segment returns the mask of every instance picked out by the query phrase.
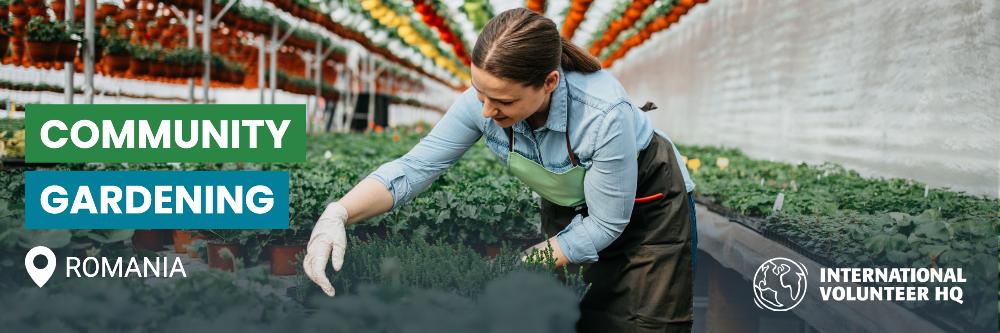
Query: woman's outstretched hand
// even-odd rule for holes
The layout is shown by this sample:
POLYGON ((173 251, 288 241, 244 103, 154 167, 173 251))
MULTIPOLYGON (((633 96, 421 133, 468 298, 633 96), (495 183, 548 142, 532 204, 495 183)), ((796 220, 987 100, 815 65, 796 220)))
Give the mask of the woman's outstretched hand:
POLYGON ((333 202, 328 205, 314 226, 306 251, 303 263, 305 274, 329 296, 333 297, 336 293, 325 272, 326 265, 328 261, 332 264, 334 271, 339 271, 343 265, 347 241, 345 227, 348 217, 347 209, 338 202, 333 202))

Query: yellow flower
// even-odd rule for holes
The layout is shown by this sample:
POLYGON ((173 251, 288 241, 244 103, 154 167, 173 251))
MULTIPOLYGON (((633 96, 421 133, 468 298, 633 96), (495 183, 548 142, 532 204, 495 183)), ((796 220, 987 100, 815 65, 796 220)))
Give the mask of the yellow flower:
POLYGON ((370 11, 381 3, 379 0, 362 0, 361 3, 362 8, 367 11, 370 11))
POLYGON ((701 165, 701 163, 700 159, 694 158, 696 159, 691 159, 687 161, 687 167, 693 171, 697 172, 701 165))
POLYGON ((384 7, 378 7, 370 11, 372 17, 376 19, 376 20, 380 20, 388 11, 388 9, 384 7))
POLYGON ((718 157, 716 161, 716 165, 720 168, 718 169, 725 170, 729 165, 729 159, 725 157, 718 157))
POLYGON ((397 32, 400 36, 406 43, 411 45, 415 44, 416 40, 416 36, 414 30, 409 26, 404 25, 399 28, 397 32))
POLYGON ((399 26, 401 21, 400 18, 401 17, 397 15, 393 15, 393 18, 386 24, 390 27, 395 28, 399 26))
POLYGON ((389 10, 385 10, 385 13, 381 16, 377 18, 378 22, 383 25, 388 26, 394 17, 393 11, 389 10))
POLYGON ((418 47, 421 52, 425 55, 429 57, 431 57, 434 52, 433 46, 430 45, 430 44, 424 43, 418 46, 418 47))

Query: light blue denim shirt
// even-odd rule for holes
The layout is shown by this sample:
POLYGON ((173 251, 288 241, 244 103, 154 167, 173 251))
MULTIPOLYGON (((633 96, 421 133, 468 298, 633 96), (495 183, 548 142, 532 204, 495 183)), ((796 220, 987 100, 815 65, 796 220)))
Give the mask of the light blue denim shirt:
MULTIPOLYGON (((554 172, 563 172, 572 167, 565 143, 568 113, 571 145, 586 173, 584 187, 589 216, 577 215, 569 225, 556 236, 562 250, 571 263, 597 262, 599 251, 611 244, 624 230, 631 217, 637 184, 637 156, 649 143, 654 130, 646 115, 633 104, 621 84, 609 73, 603 70, 596 73, 562 72, 561 79, 551 98, 548 118, 544 126, 533 130, 524 120, 513 125, 516 152, 554 172)), ((369 176, 385 185, 392 195, 394 208, 406 203, 424 190, 481 137, 485 137, 486 146, 496 154, 503 163, 507 164, 508 139, 503 129, 482 115, 483 104, 477 99, 474 88, 469 88, 456 101, 428 135, 405 155, 380 167, 369 176)), ((695 188, 685 167, 680 165, 688 192, 695 188)), ((681 161, 680 154, 675 148, 676 161, 681 161)))

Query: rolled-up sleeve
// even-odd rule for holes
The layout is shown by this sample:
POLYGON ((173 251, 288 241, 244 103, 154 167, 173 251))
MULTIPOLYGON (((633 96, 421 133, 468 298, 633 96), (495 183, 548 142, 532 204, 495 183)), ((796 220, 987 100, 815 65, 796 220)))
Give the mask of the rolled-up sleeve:
POLYGON ((459 97, 428 135, 424 138, 405 155, 382 165, 367 177, 379 181, 388 189, 393 198, 393 209, 409 201, 424 190, 471 147, 481 137, 482 132, 477 123, 483 121, 478 115, 481 105, 475 96, 475 92, 470 88, 459 97))
POLYGON ((634 124, 629 115, 631 104, 623 102, 617 105, 605 114, 601 124, 598 128, 594 155, 584 181, 584 192, 589 216, 577 215, 568 226, 556 235, 561 250, 571 263, 589 263, 598 261, 598 252, 610 245, 624 230, 630 219, 634 203, 635 191, 637 186, 638 166, 634 124))

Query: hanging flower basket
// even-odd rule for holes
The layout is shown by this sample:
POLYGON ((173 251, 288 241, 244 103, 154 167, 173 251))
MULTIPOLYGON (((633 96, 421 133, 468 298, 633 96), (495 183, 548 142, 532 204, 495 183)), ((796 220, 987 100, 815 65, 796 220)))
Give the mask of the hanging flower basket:
MULTIPOLYGON (((56 61, 61 62, 72 62, 77 54, 78 48, 78 43, 75 41, 64 41, 59 43, 59 49, 56 61)), ((95 56, 95 61, 100 61, 99 57, 95 56)))
POLYGON ((67 25, 62 22, 52 22, 44 17, 38 16, 31 19, 26 28, 27 33, 27 43, 28 53, 32 61, 37 62, 66 61, 72 61, 75 56, 77 48, 77 42, 71 39, 72 35, 67 25))

